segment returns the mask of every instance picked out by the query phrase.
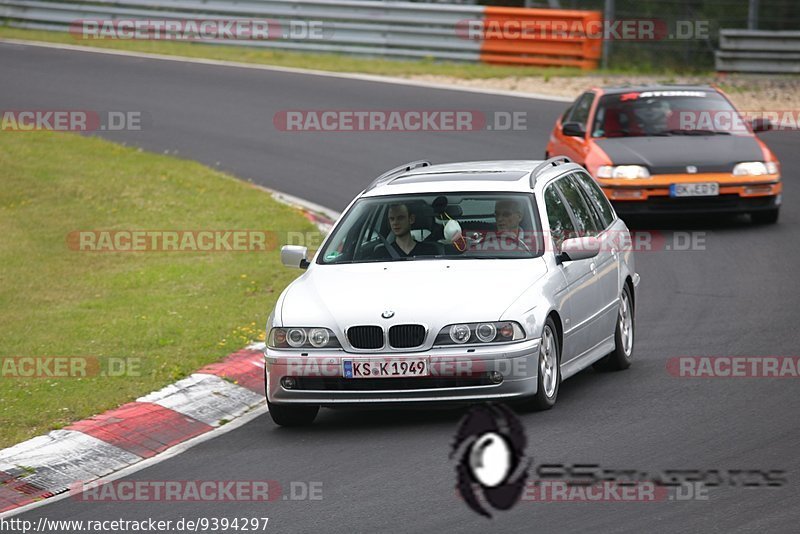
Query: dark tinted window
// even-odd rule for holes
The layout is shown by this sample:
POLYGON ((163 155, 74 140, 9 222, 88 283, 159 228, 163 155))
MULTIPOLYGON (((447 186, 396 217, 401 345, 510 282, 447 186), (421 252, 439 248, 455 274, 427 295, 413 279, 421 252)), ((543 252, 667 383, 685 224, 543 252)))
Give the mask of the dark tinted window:
POLYGON ((594 93, 588 92, 581 96, 573 107, 568 119, 567 122, 577 122, 586 125, 593 100, 594 100, 594 93))
POLYGON ((567 108, 564 112, 561 117, 561 120, 562 124, 567 121, 568 117, 572 111, 572 110, 574 106, 577 101, 576 101, 567 108))
POLYGON ((627 93, 605 95, 600 98, 593 122, 592 137, 666 136, 673 135, 690 135, 700 133, 710 134, 715 133, 727 135, 750 135, 743 119, 727 100, 717 92, 705 90, 655 90, 653 91, 632 91, 627 93))
POLYGON ((594 213, 586 202, 578 186, 573 180, 565 179, 561 179, 556 182, 556 185, 562 193, 576 220, 578 227, 579 236, 590 236, 597 235, 598 231, 598 226, 594 213))
POLYGON ((590 200, 601 221, 601 226, 604 229, 611 225, 614 219, 614 215, 613 210, 606 196, 594 180, 588 174, 581 172, 572 174, 575 180, 579 183, 590 200))
POLYGON ((549 222, 549 228, 557 249, 559 249, 564 239, 575 237, 576 234, 574 225, 570 217, 570 214, 553 184, 546 188, 544 197, 546 210, 549 222))

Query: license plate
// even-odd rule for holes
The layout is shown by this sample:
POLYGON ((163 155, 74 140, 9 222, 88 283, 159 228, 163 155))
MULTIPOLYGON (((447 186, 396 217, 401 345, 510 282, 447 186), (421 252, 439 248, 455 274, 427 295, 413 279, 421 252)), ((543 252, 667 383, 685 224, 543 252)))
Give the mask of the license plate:
POLYGON ((673 197, 710 196, 719 196, 719 183, 687 183, 685 184, 672 184, 670 187, 670 196, 673 197))
POLYGON ((429 362, 429 358, 403 359, 388 358, 386 359, 355 359, 343 361, 343 374, 344 378, 369 378, 422 377, 430 375, 429 362))

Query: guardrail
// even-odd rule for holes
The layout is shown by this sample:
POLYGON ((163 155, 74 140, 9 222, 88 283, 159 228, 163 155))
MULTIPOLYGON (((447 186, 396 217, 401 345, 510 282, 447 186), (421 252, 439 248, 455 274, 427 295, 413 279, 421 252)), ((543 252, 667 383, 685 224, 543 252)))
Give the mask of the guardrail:
POLYGON ((596 68, 601 55, 601 39, 575 33, 539 31, 527 36, 522 32, 496 31, 499 26, 517 28, 538 23, 550 27, 555 23, 565 27, 602 21, 600 12, 589 11, 487 7, 481 6, 372 1, 330 0, 89 0, 68 1, 47 0, 0 0, 0 20, 12 27, 61 31, 70 31, 81 20, 126 21, 162 20, 174 21, 203 20, 260 19, 285 28, 294 24, 314 22, 322 29, 315 37, 292 35, 264 39, 238 38, 221 40, 204 38, 203 42, 263 47, 308 52, 329 52, 391 57, 416 58, 543 66, 569 66, 590 69, 596 68))
POLYGON ((789 73, 800 74, 800 31, 770 31, 725 29, 720 31, 720 49, 715 54, 715 66, 717 71, 724 72, 778 73, 789 73))

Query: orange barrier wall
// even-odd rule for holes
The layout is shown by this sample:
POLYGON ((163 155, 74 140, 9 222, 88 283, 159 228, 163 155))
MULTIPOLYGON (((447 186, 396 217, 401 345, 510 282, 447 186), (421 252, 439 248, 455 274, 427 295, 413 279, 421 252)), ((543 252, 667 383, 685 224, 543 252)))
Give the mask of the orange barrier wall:
POLYGON ((602 54, 602 12, 595 11, 493 7, 487 6, 484 12, 483 37, 480 53, 481 61, 491 63, 543 66, 560 66, 577 67, 587 70, 596 69, 602 54))

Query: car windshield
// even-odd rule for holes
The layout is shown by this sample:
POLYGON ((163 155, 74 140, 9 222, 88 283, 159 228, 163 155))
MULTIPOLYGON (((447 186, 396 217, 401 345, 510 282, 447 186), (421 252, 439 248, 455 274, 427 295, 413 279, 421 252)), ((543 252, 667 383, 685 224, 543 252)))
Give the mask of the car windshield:
POLYGON ((634 91, 627 93, 604 95, 599 101, 593 122, 592 137, 597 138, 693 135, 749 135, 750 131, 743 118, 722 95, 714 91, 690 90, 664 90, 662 91, 634 91))
POLYGON ((532 194, 498 193, 447 193, 445 194, 397 195, 359 199, 345 215, 325 244, 316 261, 320 264, 332 264, 450 259, 519 259, 539 256, 544 249, 541 232, 532 194))

